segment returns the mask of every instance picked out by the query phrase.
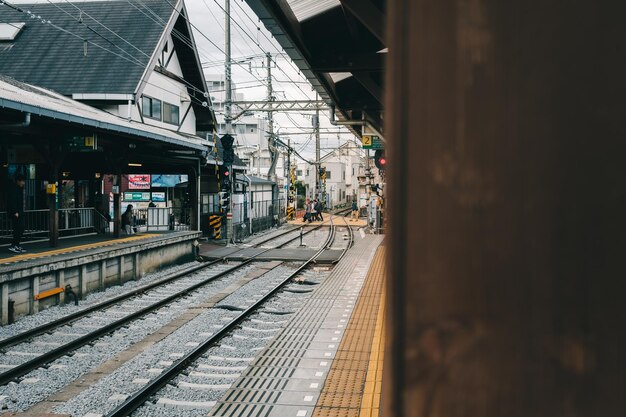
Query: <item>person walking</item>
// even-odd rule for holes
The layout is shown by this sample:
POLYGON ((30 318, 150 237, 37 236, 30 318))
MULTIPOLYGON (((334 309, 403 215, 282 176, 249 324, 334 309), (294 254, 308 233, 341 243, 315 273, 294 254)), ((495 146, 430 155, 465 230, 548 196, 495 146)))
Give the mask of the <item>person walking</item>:
POLYGON ((317 220, 317 215, 316 204, 317 200, 315 198, 310 204, 311 207, 310 212, 311 213, 309 222, 312 222, 317 220))
POLYGON ((303 222, 305 222, 310 219, 311 213, 310 199, 308 197, 305 202, 305 214, 303 217, 303 222))
POLYGON ((7 196, 7 211, 10 218, 11 218, 13 230, 13 237, 11 246, 8 248, 11 252, 18 253, 23 253, 27 251, 19 245, 24 231, 24 193, 25 177, 21 174, 16 174, 14 179, 9 186, 7 196))
POLYGON ((351 209, 352 211, 352 217, 351 221, 358 221, 359 217, 359 211, 358 206, 356 202, 356 200, 353 200, 351 209))
POLYGON ((322 213, 322 205, 321 201, 316 200, 315 204, 315 208, 317 216, 317 219, 323 222, 324 221, 322 213))
POLYGON ((133 228, 133 211, 132 213, 133 206, 129 204, 126 209, 126 210, 122 215, 122 229, 124 229, 127 235, 130 235, 134 233, 133 228))

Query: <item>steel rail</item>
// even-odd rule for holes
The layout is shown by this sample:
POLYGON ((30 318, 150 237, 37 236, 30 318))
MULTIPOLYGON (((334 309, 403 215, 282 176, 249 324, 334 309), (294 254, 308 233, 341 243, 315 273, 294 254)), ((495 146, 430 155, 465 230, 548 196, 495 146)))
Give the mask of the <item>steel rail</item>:
POLYGON ((310 258, 301 265, 298 269, 277 285, 260 299, 206 340, 172 365, 113 410, 105 416, 107 417, 117 417, 128 416, 146 402, 154 394, 201 356, 256 310, 271 297, 313 262, 332 242, 335 227, 332 223, 332 214, 331 217, 331 225, 329 235, 323 246, 310 258))
MULTIPOLYGON (((224 261, 221 259, 217 259, 210 262, 206 262, 171 274, 162 279, 125 293, 66 316, 10 337, 0 340, 0 350, 4 349, 35 337, 58 327, 69 324, 90 314, 96 311, 104 309, 121 301, 128 299, 146 292, 162 285, 167 284, 179 278, 224 261)), ((279 238, 297 230, 291 229, 280 234, 271 237, 253 246, 258 246, 274 239, 279 238)))
MULTIPOLYGON (((282 247, 299 238, 299 235, 273 248, 268 248, 233 267, 214 275, 209 278, 167 297, 151 305, 130 314, 129 315, 78 338, 50 351, 36 357, 31 360, 16 366, 4 372, 0 373, 0 386, 4 385, 28 373, 93 341, 126 325, 132 321, 184 296, 209 283, 215 280, 233 272, 252 262, 259 256, 271 250, 282 247)), ((312 232, 322 226, 320 225, 306 232, 307 234, 312 232)), ((26 339, 29 339, 36 336, 32 336, 26 339)))

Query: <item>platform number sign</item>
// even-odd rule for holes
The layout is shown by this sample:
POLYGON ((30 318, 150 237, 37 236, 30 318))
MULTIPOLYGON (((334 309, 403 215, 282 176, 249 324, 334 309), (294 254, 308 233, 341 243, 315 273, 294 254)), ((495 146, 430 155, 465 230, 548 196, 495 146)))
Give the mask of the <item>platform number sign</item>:
POLYGON ((363 135, 362 138, 362 144, 364 149, 384 149, 384 145, 382 141, 379 136, 371 135, 363 135))

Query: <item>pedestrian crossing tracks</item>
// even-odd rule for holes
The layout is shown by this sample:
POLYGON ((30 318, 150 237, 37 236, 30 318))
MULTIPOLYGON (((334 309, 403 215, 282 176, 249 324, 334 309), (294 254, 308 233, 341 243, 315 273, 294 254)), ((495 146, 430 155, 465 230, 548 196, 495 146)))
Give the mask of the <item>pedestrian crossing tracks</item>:
POLYGON ((362 239, 357 239, 355 245, 337 265, 328 277, 294 315, 282 331, 239 377, 210 411, 209 416, 218 417, 234 416, 241 417, 263 416, 270 417, 321 417, 325 416, 370 417, 379 416, 384 352, 384 296, 383 292, 385 248, 380 235, 367 235, 362 239))

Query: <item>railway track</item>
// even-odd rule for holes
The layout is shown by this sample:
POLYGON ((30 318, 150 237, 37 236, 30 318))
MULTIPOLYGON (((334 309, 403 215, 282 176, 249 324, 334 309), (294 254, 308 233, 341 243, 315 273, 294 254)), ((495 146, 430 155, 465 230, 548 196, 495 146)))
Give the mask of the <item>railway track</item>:
MULTIPOLYGON (((325 249, 331 247, 336 237, 336 226, 332 224, 331 216, 331 226, 326 240, 319 250, 311 257, 247 307, 233 307, 233 316, 222 326, 185 355, 174 361, 165 369, 129 396, 120 404, 105 416, 114 417, 128 416, 135 412, 158 393, 161 389, 169 384, 183 373, 202 376, 217 377, 228 380, 236 378, 237 374, 232 372, 243 369, 253 357, 228 358, 212 356, 206 359, 214 360, 214 364, 201 364, 195 363, 210 349, 217 346, 223 339, 254 314, 258 313, 260 308, 267 305, 271 300, 280 295, 281 290, 306 270, 325 249), (234 362, 234 367, 222 366, 230 361, 234 362), (214 373, 225 370, 230 373, 214 373), (209 373, 199 371, 198 369, 213 372, 209 373), (223 363, 215 365, 215 361, 223 363)), ((216 387, 216 385, 184 383, 177 384, 181 387, 197 388, 202 387, 216 387)), ((345 225, 348 226, 350 240, 343 251, 342 257, 352 245, 353 233, 344 218, 345 225)), ((206 408, 212 405, 211 401, 195 402, 197 406, 206 408)), ((185 401, 170 400, 163 403, 173 405, 185 405, 185 401)), ((139 410, 138 415, 152 415, 150 412, 142 414, 139 410)), ((286 313, 277 311, 278 315, 286 313)), ((265 323, 271 324, 272 320, 265 323)))
MULTIPOLYGON (((163 279, 57 320, 0 341, 0 349, 5 354, 0 357, 0 369, 5 369, 0 375, 0 386, 7 384, 65 355, 137 320, 200 289, 210 283, 218 279, 234 273, 254 261, 256 257, 274 248, 281 248, 299 237, 299 230, 289 230, 258 242, 257 246, 287 236, 286 240, 263 251, 251 258, 226 269, 220 268, 221 259, 177 272, 163 279), (192 279, 191 282, 183 283, 182 288, 176 288, 176 283, 199 271, 211 266, 215 267, 214 273, 205 279, 192 279), (103 314, 109 319, 102 322, 81 327, 71 325, 95 315, 103 314), (65 338, 70 341, 49 341, 44 338, 56 329, 64 329, 65 338), (125 307, 131 311, 120 318, 118 313, 120 304, 136 299, 140 306, 125 307), (7 350, 26 342, 39 347, 36 349, 7 350), (146 306, 140 305, 151 298, 155 300, 146 306), (174 289, 163 293, 160 289, 169 287, 174 289), (83 332, 90 327, 97 327, 91 331, 83 332), (295 236, 288 237, 295 232, 295 236), (82 330, 73 329, 78 327, 82 330)), ((306 231, 305 234, 312 233, 321 225, 306 231)))

